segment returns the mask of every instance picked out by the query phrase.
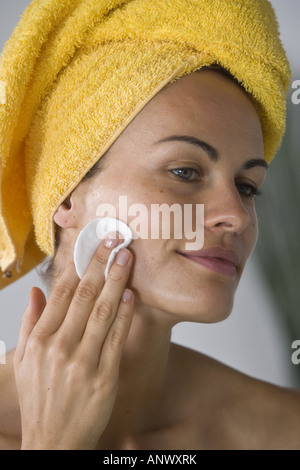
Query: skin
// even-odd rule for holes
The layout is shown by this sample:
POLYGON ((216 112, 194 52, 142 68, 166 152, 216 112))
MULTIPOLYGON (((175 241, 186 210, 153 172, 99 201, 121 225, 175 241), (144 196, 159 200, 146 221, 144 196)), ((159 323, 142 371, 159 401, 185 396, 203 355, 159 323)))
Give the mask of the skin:
POLYGON ((251 378, 197 352, 172 344, 170 340, 172 327, 182 321, 217 322, 225 319, 231 312, 234 296, 246 262, 254 249, 257 237, 257 222, 253 189, 261 187, 267 173, 263 161, 263 140, 259 118, 250 99, 234 82, 216 72, 202 71, 187 76, 165 87, 139 114, 112 146, 105 167, 92 178, 81 183, 58 209, 54 221, 60 228, 60 242, 54 266, 55 276, 48 302, 40 289, 34 287, 22 324, 17 349, 9 354, 7 365, 0 374, 0 448, 49 449, 252 449, 300 448, 299 394, 251 378), (204 249, 218 246, 234 249, 239 259, 235 276, 217 273, 177 253, 184 250, 185 239, 134 240, 125 252, 129 255, 128 265, 114 264, 104 285, 104 269, 111 249, 101 244, 82 280, 78 280, 73 263, 73 248, 80 230, 95 217, 100 203, 109 202, 118 207, 119 195, 127 195, 129 204, 139 202, 149 208, 154 203, 205 204, 204 249), (219 159, 213 162, 202 148, 180 141, 156 143, 172 135, 192 136, 208 143, 218 151, 219 159), (261 161, 249 169, 243 167, 252 159, 261 161), (125 287, 130 299, 125 302, 121 300, 125 287), (178 168, 190 168, 195 171, 178 172, 178 168))

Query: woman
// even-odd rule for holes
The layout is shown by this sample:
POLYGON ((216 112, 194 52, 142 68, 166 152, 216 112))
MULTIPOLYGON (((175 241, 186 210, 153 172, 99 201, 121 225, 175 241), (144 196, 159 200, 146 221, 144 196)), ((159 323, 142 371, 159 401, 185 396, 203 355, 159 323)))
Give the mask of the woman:
MULTIPOLYGON (((17 256, 23 243, 21 274, 41 259, 41 251, 52 256, 48 302, 40 289, 33 287, 21 327, 17 349, 9 354, 7 366, 1 372, 0 428, 2 448, 43 449, 254 449, 299 448, 299 394, 248 377, 205 356, 170 342, 171 328, 180 321, 219 322, 231 313, 235 291, 257 238, 255 198, 264 182, 268 165, 280 141, 284 126, 284 97, 289 75, 287 63, 279 42, 273 13, 268 2, 208 2, 168 1, 151 2, 138 0, 130 2, 54 2, 34 1, 17 34, 25 40, 33 33, 42 40, 30 48, 41 48, 35 65, 23 62, 28 79, 26 91, 12 90, 19 113, 11 114, 7 129, 12 134, 11 144, 2 143, 2 157, 7 156, 2 185, 6 190, 13 179, 25 174, 29 214, 18 215, 20 237, 11 235, 15 220, 5 215, 18 212, 3 190, 2 233, 8 247, 2 255, 2 270, 16 279, 17 256), (101 243, 80 281, 74 267, 74 245, 81 230, 98 215, 101 204, 111 202, 120 217, 119 196, 127 196, 128 207, 142 203, 150 215, 152 204, 204 205, 204 247, 196 252, 186 249, 187 236, 153 239, 138 238, 119 252, 105 283, 104 270, 111 251, 121 241, 115 233, 101 243), (48 26, 48 32, 41 29, 41 16, 48 26), (250 35, 258 51, 257 56, 248 40, 250 35), (23 169, 19 155, 24 155, 27 164, 23 169), (27 235, 32 224, 36 238, 27 235), (92 28, 86 17, 96 18, 92 28), (71 38, 77 20, 76 38, 71 38), (52 228, 56 227, 55 249, 52 228), (9 241, 17 254, 9 251, 9 241), (116 68, 107 67, 111 60, 116 68)), ((12 45, 4 58, 3 70, 11 68, 12 45)))

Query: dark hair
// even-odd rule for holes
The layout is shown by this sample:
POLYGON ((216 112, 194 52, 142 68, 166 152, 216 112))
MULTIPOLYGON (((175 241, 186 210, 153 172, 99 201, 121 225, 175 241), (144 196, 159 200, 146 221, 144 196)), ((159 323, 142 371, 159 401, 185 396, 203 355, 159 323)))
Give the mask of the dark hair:
POLYGON ((199 72, 207 70, 210 71, 214 71, 226 77, 232 81, 238 86, 246 93, 247 93, 245 89, 241 83, 231 74, 231 72, 222 66, 216 63, 215 63, 208 66, 204 66, 200 69, 197 71, 199 72))
POLYGON ((108 156, 110 149, 108 149, 96 163, 90 169, 81 180, 80 184, 93 177, 97 174, 104 168, 108 158, 108 156))

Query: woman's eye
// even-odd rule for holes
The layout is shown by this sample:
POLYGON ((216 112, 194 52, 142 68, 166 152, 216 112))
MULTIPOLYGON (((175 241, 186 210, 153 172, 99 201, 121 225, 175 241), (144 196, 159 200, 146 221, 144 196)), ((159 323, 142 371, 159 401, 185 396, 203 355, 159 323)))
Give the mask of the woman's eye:
POLYGON ((254 196, 258 196, 262 195, 262 191, 257 188, 253 185, 246 183, 240 183, 236 185, 241 195, 245 197, 250 199, 254 199, 256 197, 254 196))
POLYGON ((190 181, 194 181, 198 179, 199 177, 199 175, 197 171, 192 168, 188 168, 185 167, 181 168, 180 168, 169 170, 179 178, 183 180, 190 181))

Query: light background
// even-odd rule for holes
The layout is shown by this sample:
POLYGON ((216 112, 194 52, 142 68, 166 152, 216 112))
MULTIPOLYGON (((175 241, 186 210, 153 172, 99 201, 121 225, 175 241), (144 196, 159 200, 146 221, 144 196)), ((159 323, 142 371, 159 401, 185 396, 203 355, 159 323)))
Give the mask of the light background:
MULTIPOLYGON (((184 323, 175 327, 173 333, 173 341, 203 352, 252 376, 284 386, 293 387, 296 383, 294 376, 295 368, 291 361, 292 352, 290 339, 285 329, 284 323, 280 321, 280 316, 275 314, 276 306, 268 293, 262 277, 253 257, 246 268, 237 293, 233 311, 229 319, 221 323, 212 325, 203 325, 188 323, 184 323)), ((0 292, 0 341, 5 342, 7 352, 16 345, 21 317, 28 300, 29 291, 32 286, 38 286, 44 288, 35 270, 0 292)), ((300 35, 299 29, 300 9, 300 0, 272 0, 279 22, 282 40, 289 57, 293 73, 293 80, 300 79, 300 65, 299 61, 300 35)), ((30 2, 29 0, 0 0, 0 51, 11 34, 22 13, 30 2)))

